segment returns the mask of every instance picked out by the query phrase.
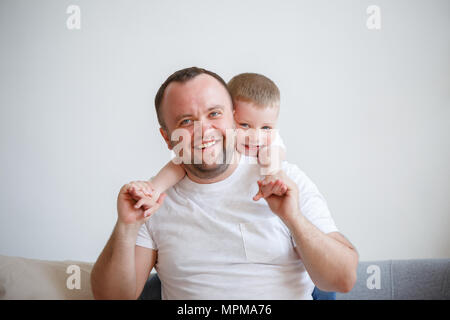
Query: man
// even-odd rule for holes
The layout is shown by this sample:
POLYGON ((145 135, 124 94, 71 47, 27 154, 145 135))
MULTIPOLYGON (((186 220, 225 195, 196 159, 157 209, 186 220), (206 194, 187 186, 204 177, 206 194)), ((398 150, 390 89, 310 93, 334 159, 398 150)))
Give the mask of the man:
POLYGON ((284 196, 271 195, 270 187, 255 183, 259 178, 259 169, 232 148, 226 148, 226 130, 234 127, 232 102, 225 83, 218 75, 204 69, 188 68, 176 72, 167 79, 158 92, 155 101, 161 133, 169 148, 173 149, 175 144, 171 139, 172 131, 185 127, 191 135, 192 151, 200 145, 202 155, 218 160, 231 159, 233 161, 213 161, 185 164, 186 177, 160 197, 148 216, 144 217, 144 208, 134 208, 133 191, 129 184, 123 186, 118 196, 118 219, 110 238, 92 270, 91 281, 94 297, 98 299, 136 299, 140 295, 151 270, 155 266, 161 280, 163 299, 310 299, 314 286, 326 291, 349 292, 355 283, 358 255, 351 243, 337 231, 325 202, 316 187, 302 171, 293 165, 285 165, 281 178, 288 188, 284 196), (203 134, 201 141, 194 141, 194 129, 186 124, 199 120, 203 134), (267 202, 251 200, 259 189, 267 202), (208 136, 206 132, 213 132, 213 136, 208 136), (211 144, 211 140, 223 142, 211 144))

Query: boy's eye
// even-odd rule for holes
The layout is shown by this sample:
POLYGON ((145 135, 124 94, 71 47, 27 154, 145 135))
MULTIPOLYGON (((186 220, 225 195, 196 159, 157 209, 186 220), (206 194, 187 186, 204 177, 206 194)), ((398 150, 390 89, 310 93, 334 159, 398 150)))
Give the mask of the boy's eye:
POLYGON ((241 123, 240 126, 243 128, 249 128, 249 125, 245 123, 241 123))
POLYGON ((267 130, 271 130, 272 128, 268 126, 264 126, 260 129, 267 130))

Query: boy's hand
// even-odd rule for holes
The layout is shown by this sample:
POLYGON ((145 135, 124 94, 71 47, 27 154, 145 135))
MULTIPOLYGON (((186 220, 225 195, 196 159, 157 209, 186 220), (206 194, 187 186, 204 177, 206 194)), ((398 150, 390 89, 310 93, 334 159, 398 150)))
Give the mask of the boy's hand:
POLYGON ((144 208, 144 218, 150 213, 150 209, 157 205, 157 201, 160 197, 160 193, 156 189, 150 181, 134 181, 129 184, 130 186, 130 194, 135 201, 138 201, 134 206, 135 209, 144 208))
POLYGON ((296 220, 301 213, 299 207, 299 194, 298 187, 282 170, 274 183, 273 179, 268 182, 258 181, 259 190, 258 194, 254 198, 255 201, 259 200, 262 196, 266 200, 272 212, 279 216, 285 224, 289 226, 292 222, 296 220), (284 195, 281 196, 275 195, 278 191, 284 195))
POLYGON ((118 196, 117 200, 118 218, 118 222, 131 227, 135 228, 139 228, 142 224, 148 220, 153 213, 157 211, 162 204, 166 194, 161 194, 155 205, 149 209, 144 211, 144 208, 135 208, 136 202, 135 198, 136 194, 135 186, 131 186, 130 184, 125 184, 121 189, 118 196))
POLYGON ((131 194, 133 198, 137 201, 146 196, 150 196, 154 190, 154 188, 153 184, 149 181, 133 181, 129 183, 130 187, 129 189, 131 194))
POLYGON ((258 201, 259 199, 268 197, 272 194, 279 196, 283 196, 287 191, 287 186, 278 175, 270 175, 265 177, 263 181, 258 181, 258 184, 259 188, 258 192, 253 198, 254 201, 258 201))
POLYGON ((271 146, 265 146, 261 148, 258 152, 258 163, 261 167, 260 170, 262 175, 274 175, 278 173, 281 168, 282 157, 284 159, 283 150, 281 147, 277 146, 269 145, 271 146))

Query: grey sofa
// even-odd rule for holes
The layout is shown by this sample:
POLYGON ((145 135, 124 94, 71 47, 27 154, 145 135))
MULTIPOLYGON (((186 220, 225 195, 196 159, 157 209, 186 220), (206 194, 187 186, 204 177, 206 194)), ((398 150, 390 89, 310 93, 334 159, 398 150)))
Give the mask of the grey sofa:
MULTIPOLYGON (((399 260, 367 261, 359 263, 357 274, 357 282, 352 290, 348 293, 332 293, 320 292, 319 296, 319 300, 328 300, 332 299, 341 300, 399 300, 404 299, 419 300, 450 300, 450 259, 420 259, 416 260, 399 260)), ((161 284, 157 274, 152 274, 145 286, 140 298, 144 300, 156 300, 161 299, 161 284)))

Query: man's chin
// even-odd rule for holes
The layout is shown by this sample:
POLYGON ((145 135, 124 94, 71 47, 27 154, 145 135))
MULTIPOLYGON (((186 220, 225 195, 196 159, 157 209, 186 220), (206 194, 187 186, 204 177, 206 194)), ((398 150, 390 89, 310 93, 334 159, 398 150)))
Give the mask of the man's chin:
POLYGON ((197 161, 201 163, 195 163, 195 161, 191 164, 185 166, 186 169, 196 176, 200 178, 212 178, 221 174, 228 168, 229 164, 226 160, 224 152, 218 152, 215 154, 220 153, 216 156, 214 156, 214 153, 209 153, 203 154, 204 158, 200 161, 200 160, 197 161))
POLYGON ((184 165, 185 169, 187 170, 195 176, 199 178, 207 179, 208 178, 213 178, 223 173, 228 168, 229 164, 225 163, 217 164, 218 163, 208 164, 204 163, 200 164, 194 164, 184 165))

